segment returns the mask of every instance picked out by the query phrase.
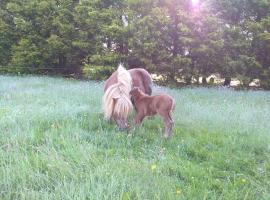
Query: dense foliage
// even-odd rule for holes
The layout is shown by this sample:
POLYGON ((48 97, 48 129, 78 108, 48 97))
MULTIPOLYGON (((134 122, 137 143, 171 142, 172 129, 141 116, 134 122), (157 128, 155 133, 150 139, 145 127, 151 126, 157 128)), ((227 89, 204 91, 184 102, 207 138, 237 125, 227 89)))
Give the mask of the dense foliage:
POLYGON ((202 0, 197 4, 192 4, 192 0, 1 0, 0 5, 0 67, 0 71, 27 73, 43 73, 47 72, 74 73, 82 73, 91 77, 101 79, 106 77, 116 66, 121 61, 127 63, 129 67, 142 66, 150 71, 165 75, 165 81, 171 81, 176 82, 179 78, 185 79, 188 84, 193 78, 204 77, 217 72, 224 78, 237 77, 246 85, 254 78, 258 78, 265 87, 270 85, 270 2, 266 0, 202 0))

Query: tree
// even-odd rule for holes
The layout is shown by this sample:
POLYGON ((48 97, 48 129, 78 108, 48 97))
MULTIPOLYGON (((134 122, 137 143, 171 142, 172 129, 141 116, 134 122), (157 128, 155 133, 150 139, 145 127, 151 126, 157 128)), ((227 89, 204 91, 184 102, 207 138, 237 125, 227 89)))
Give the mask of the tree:
POLYGON ((11 50, 12 46, 18 39, 16 32, 14 30, 14 26, 12 16, 8 12, 6 9, 7 4, 8 2, 7 0, 3 0, 0 4, 0 66, 2 66, 6 67, 9 63, 11 59, 11 50))
POLYGON ((130 46, 132 51, 131 55, 139 59, 142 64, 151 70, 165 74, 171 81, 175 81, 184 76, 187 82, 191 82, 191 76, 208 75, 213 72, 217 71, 216 66, 219 60, 221 50, 223 46, 222 34, 222 30, 218 28, 219 24, 218 20, 211 12, 207 4, 201 4, 199 11, 192 8, 189 1, 177 1, 173 0, 157 1, 152 1, 147 1, 147 5, 142 5, 140 1, 136 4, 132 1, 132 5, 136 7, 134 16, 138 16, 134 20, 132 32, 134 33, 130 40, 130 46), (138 9, 139 6, 143 6, 145 8, 138 9), (153 6, 148 6, 149 3, 153 6))
POLYGON ((223 34, 223 30, 222 25, 218 18, 215 15, 208 4, 200 4, 199 8, 192 10, 190 15, 189 24, 191 32, 192 41, 189 48, 188 55, 192 60, 192 67, 194 72, 193 76, 200 77, 198 76, 203 76, 203 81, 206 82, 205 77, 215 73, 219 72, 220 63, 222 55, 222 51, 224 46, 223 34))
POLYGON ((217 12, 221 13, 220 18, 223 22, 225 28, 224 31, 224 41, 225 45, 224 52, 225 64, 221 72, 227 76, 238 76, 243 81, 250 80, 254 78, 259 78, 266 83, 270 73, 268 72, 270 63, 268 58, 267 41, 267 36, 270 30, 265 27, 268 16, 269 18, 270 8, 270 2, 263 0, 256 0, 252 1, 246 0, 221 0, 219 1, 213 0, 212 4, 215 8, 217 12))
POLYGON ((82 1, 75 7, 75 20, 78 31, 78 36, 73 43, 81 53, 83 62, 83 71, 84 75, 92 78, 99 79, 99 78, 104 79, 115 69, 119 62, 124 60, 127 53, 128 53, 127 40, 127 30, 124 23, 124 1, 122 0, 112 1, 99 0, 95 1, 82 1))
POLYGON ((253 78, 259 78, 264 87, 270 84, 270 60, 269 56, 270 50, 270 2, 265 0, 205 0, 196 5, 192 4, 190 0, 90 0, 2 0, 0 4, 0 66, 9 66, 10 71, 16 71, 36 73, 51 69, 55 73, 57 69, 62 73, 81 73, 88 74, 90 78, 104 79, 115 69, 119 62, 124 62, 130 67, 144 67, 151 72, 164 75, 166 81, 174 84, 183 79, 189 84, 194 78, 198 81, 201 75, 205 81, 207 76, 213 73, 217 73, 226 78, 225 84, 229 84, 231 77, 238 77, 246 86, 253 78))
POLYGON ((12 26, 18 39, 12 46, 12 61, 11 63, 13 67, 36 68, 67 68, 73 65, 75 59, 73 59, 73 50, 72 41, 75 34, 75 30, 73 20, 73 10, 74 6, 77 1, 60 1, 50 0, 46 1, 42 0, 26 0, 24 1, 13 1, 6 4, 6 10, 12 18, 9 25, 12 26), (33 58, 32 62, 30 58, 33 58))

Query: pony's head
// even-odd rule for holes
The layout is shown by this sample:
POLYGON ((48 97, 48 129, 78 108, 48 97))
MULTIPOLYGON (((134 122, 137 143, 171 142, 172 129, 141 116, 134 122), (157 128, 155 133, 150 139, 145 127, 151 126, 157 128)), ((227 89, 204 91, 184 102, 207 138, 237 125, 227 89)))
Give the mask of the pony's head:
POLYGON ((110 85, 103 96, 103 109, 105 114, 105 118, 111 120, 109 119, 114 119, 118 126, 120 130, 126 129, 128 125, 127 121, 128 115, 132 109, 133 107, 131 101, 129 97, 129 93, 131 89, 132 84, 132 80, 131 76, 127 70, 121 65, 120 65, 117 70, 117 83, 110 85))
POLYGON ((123 94, 121 92, 118 96, 113 98, 114 104, 114 110, 112 116, 118 126, 119 129, 122 130, 126 129, 128 126, 128 115, 131 111, 133 107, 131 100, 129 99, 129 95, 123 94))

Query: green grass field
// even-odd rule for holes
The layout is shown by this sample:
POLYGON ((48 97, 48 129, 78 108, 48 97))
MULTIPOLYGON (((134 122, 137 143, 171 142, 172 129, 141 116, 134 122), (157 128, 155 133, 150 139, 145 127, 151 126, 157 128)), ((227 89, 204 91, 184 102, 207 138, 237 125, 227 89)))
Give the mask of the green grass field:
POLYGON ((154 93, 167 92, 176 99, 176 109, 174 115, 175 124, 173 136, 169 141, 161 137, 163 125, 158 117, 144 121, 143 125, 128 135, 122 132, 118 132, 114 124, 109 124, 103 120, 101 112, 102 83, 43 77, 22 77, 0 76, 0 199, 112 199, 150 199, 193 199, 270 199, 270 92, 235 91, 227 89, 208 89, 204 88, 190 89, 170 89, 159 87, 154 87, 154 93))

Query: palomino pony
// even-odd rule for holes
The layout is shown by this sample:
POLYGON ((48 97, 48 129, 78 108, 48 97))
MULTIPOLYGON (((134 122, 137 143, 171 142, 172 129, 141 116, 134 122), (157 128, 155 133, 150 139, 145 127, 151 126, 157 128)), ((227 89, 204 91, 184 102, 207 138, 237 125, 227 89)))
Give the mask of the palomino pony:
POLYGON ((121 63, 117 70, 106 80, 104 88, 103 104, 103 108, 105 119, 110 120, 115 120, 120 130, 122 130, 128 127, 127 118, 128 118, 128 114, 132 111, 133 107, 132 102, 130 98, 130 92, 133 87, 137 87, 141 89, 145 93, 151 95, 152 91, 152 79, 149 73, 145 70, 141 68, 136 68, 128 70, 125 69, 121 63))

